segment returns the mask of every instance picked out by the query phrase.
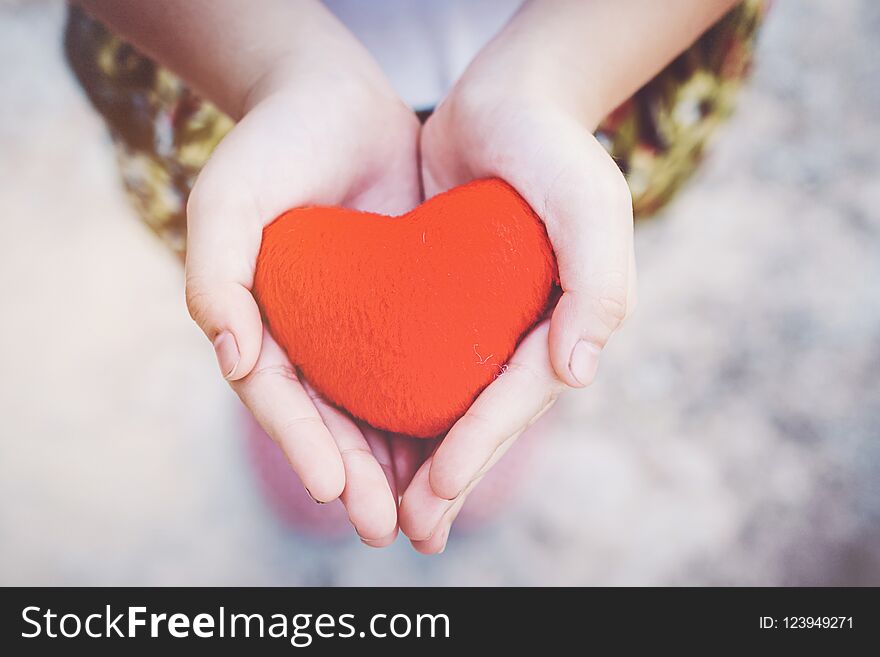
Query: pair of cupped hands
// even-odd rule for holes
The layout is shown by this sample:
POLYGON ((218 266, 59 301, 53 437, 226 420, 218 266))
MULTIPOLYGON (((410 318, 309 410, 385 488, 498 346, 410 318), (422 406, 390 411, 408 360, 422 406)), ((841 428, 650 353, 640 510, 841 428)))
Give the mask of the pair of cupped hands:
POLYGON ((344 49, 310 61, 280 61, 253 86, 239 112, 241 120, 218 147, 200 175, 188 203, 187 303, 192 315, 214 345, 223 376, 285 454, 311 496, 319 503, 340 498, 358 535, 367 546, 388 546, 401 530, 422 554, 443 551, 452 525, 468 495, 519 435, 567 389, 589 386, 596 374, 600 352, 633 307, 635 278, 631 196, 620 170, 593 136, 596 120, 573 91, 545 76, 524 75, 490 47, 477 57, 424 126, 395 94, 376 63, 361 57, 343 62, 344 49), (543 220, 558 262, 562 293, 551 316, 525 336, 507 367, 445 436, 431 442, 383 433, 352 419, 313 392, 266 330, 251 290, 263 228, 286 209, 310 205, 336 205, 392 215, 405 213, 429 197, 470 180, 497 176, 513 186, 543 220))

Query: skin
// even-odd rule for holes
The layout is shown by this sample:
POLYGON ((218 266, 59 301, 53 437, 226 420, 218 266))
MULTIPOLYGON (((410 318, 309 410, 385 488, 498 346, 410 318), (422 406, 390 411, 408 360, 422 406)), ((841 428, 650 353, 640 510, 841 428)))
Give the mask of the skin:
POLYGON ((592 135, 600 120, 653 76, 735 3, 731 0, 530 0, 480 53, 423 128, 393 92, 376 63, 351 34, 317 0, 260 0, 259 11, 238 0, 83 0, 83 6, 131 42, 181 76, 239 122, 203 168, 189 201, 186 291, 189 311, 215 347, 221 372, 267 432, 280 445, 313 498, 324 503, 340 497, 358 534, 368 546, 390 545, 400 527, 420 553, 442 552, 452 525, 469 493, 511 445, 566 390, 592 384, 602 350, 636 304, 631 195, 621 172, 592 135), (415 441, 363 427, 316 396, 265 330, 250 290, 263 227, 288 208, 312 204, 339 205, 389 214, 404 213, 425 198, 474 178, 500 176, 516 188, 543 219, 558 259, 563 294, 552 314, 525 338, 506 369, 440 442, 415 441))
POLYGON ((514 186, 542 218, 557 257, 563 294, 548 321, 541 323, 521 344, 504 374, 488 387, 455 425, 416 474, 400 505, 400 527, 418 551, 428 554, 443 551, 454 520, 470 492, 523 431, 547 411, 564 389, 588 387, 596 376, 600 352, 636 306, 636 281, 631 195, 620 169, 592 135, 601 120, 659 71, 736 3, 726 0, 653 2, 649 0, 537 0, 525 3, 500 34, 484 48, 425 125, 421 137, 422 176, 426 197, 478 177, 499 176, 514 186), (657 30, 659 24, 676 28, 657 30))
POLYGON ((421 459, 421 446, 359 425, 312 392, 265 329, 250 290, 263 227, 288 208, 312 204, 337 205, 395 214, 407 211, 421 200, 417 160, 419 121, 395 95, 380 70, 360 44, 318 1, 262 0, 260 13, 237 0, 151 0, 97 0, 83 3, 87 9, 163 64, 178 72, 239 122, 216 150, 198 178, 187 207, 186 297, 190 313, 215 347, 221 372, 270 436, 279 444, 312 497, 321 503, 341 498, 357 533, 366 544, 380 547, 393 541, 397 533, 397 501, 421 459))

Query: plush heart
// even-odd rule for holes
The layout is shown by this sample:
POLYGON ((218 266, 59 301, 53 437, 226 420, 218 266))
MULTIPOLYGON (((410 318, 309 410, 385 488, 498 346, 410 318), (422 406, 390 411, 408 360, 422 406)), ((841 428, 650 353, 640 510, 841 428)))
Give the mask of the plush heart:
POLYGON ((264 229, 253 290, 273 336, 308 381, 325 398, 377 428, 419 437, 434 437, 448 430, 488 384, 501 373, 522 335, 542 317, 554 293, 557 276, 555 259, 542 222, 512 187, 498 179, 476 181, 435 196, 404 216, 392 217, 335 207, 308 207, 289 210, 264 229))

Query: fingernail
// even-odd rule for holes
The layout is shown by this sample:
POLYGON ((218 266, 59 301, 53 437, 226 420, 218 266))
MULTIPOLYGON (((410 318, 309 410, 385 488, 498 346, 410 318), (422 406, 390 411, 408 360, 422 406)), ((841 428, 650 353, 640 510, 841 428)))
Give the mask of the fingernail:
POLYGON ((570 357, 569 368, 572 375, 581 385, 585 386, 591 384, 596 375, 598 364, 600 351, 598 347, 584 340, 580 340, 575 346, 570 357))
POLYGON ((363 544, 369 547, 374 548, 378 548, 385 547, 385 542, 388 537, 384 537, 377 539, 368 539, 363 537, 358 534, 358 536, 363 544))
POLYGON ((229 379, 234 373, 240 360, 240 353, 234 336, 228 331, 223 331, 217 336, 213 342, 214 347, 219 366, 224 378, 229 379))
POLYGON ((307 487, 304 487, 304 488, 311 500, 320 505, 326 504, 326 502, 321 501, 315 498, 307 487))

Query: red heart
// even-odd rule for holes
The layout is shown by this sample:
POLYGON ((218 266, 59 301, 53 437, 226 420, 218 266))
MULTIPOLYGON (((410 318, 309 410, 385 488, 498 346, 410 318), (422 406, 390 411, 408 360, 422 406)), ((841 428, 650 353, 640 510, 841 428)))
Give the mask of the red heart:
POLYGON ((477 397, 501 372, 523 334, 541 318, 553 296, 557 277, 555 259, 542 222, 512 187, 498 179, 475 181, 434 197, 407 214, 395 218, 334 207, 309 207, 289 210, 264 229, 253 290, 273 336, 310 383, 322 396, 377 428, 419 437, 434 437, 448 430, 477 397))

